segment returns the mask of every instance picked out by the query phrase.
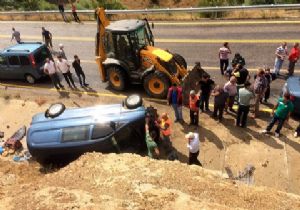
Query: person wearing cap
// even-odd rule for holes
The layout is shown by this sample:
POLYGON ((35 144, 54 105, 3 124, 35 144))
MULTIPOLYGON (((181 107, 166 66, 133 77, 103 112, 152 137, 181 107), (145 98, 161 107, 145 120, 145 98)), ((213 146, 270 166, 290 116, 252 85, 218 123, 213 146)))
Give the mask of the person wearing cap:
POLYGON ((250 89, 251 83, 247 81, 245 84, 245 87, 239 89, 239 104, 237 114, 236 122, 236 126, 244 127, 244 128, 246 127, 248 112, 249 114, 250 105, 250 101, 253 97, 254 99, 254 94, 250 89))
POLYGON ((157 126, 160 128, 162 136, 162 143, 167 154, 172 151, 172 144, 170 139, 171 133, 171 121, 169 117, 166 113, 163 113, 161 117, 160 124, 157 126))
POLYGON ((189 101, 190 117, 190 125, 194 125, 198 126, 199 118, 199 96, 197 95, 196 94, 195 90, 191 90, 190 92, 189 101))
POLYGON ((187 145, 188 150, 189 148, 189 160, 188 164, 190 165, 194 164, 197 165, 202 166, 201 162, 198 160, 199 152, 200 143, 199 140, 199 134, 197 133, 190 132, 185 136, 188 142, 187 145))
POLYGON ((63 59, 61 55, 58 55, 57 58, 58 58, 57 65, 58 70, 61 71, 61 72, 63 75, 70 88, 73 89, 74 86, 75 90, 77 87, 76 88, 73 78, 72 80, 72 75, 70 71, 70 65, 66 59, 63 59), (73 86, 72 88, 71 83, 73 86))
POLYGON ((293 112, 294 106, 290 99, 290 95, 287 91, 285 94, 284 92, 284 96, 279 98, 277 103, 272 112, 273 113, 273 117, 271 121, 265 130, 262 131, 263 134, 269 133, 277 121, 278 123, 278 125, 275 131, 275 137, 279 138, 278 137, 280 136, 280 131, 282 128, 284 124, 284 123, 288 121, 291 113, 293 112))
POLYGON ((175 83, 172 85, 173 86, 169 88, 167 97, 168 105, 171 105, 174 111, 175 115, 175 122, 182 121, 183 121, 182 112, 182 88, 175 83))
POLYGON ((64 45, 61 43, 60 42, 59 47, 58 55, 62 57, 63 59, 68 60, 65 53, 64 49, 64 45))

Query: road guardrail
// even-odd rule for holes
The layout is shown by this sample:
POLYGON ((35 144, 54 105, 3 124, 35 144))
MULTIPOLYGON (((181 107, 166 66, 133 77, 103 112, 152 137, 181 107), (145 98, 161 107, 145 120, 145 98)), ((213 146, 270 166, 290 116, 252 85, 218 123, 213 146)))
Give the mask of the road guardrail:
MULTIPOLYGON (((106 14, 111 14, 109 15, 118 14, 147 14, 170 13, 192 13, 215 12, 220 12, 242 10, 255 10, 260 9, 260 10, 264 9, 268 10, 283 9, 300 9, 300 4, 271 4, 269 5, 264 5, 242 6, 217 6, 213 7, 181 8, 175 8, 153 9, 148 9, 126 10, 106 10, 106 14)), ((0 15, 37 15, 56 14, 60 12, 57 10, 47 10, 43 11, 6 11, 0 12, 0 15)), ((77 10, 77 13, 80 14, 93 15, 95 10, 77 10)), ((66 13, 71 13, 71 10, 65 10, 66 13)))

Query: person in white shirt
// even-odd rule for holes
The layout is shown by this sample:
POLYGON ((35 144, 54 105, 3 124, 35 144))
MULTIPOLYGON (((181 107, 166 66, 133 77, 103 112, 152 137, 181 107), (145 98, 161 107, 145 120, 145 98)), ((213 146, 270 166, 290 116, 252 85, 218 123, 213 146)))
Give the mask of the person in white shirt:
POLYGON ((185 137, 188 141, 187 148, 188 146, 189 152, 189 160, 188 164, 190 165, 194 164, 197 165, 202 166, 202 165, 198 159, 199 153, 200 142, 199 141, 199 134, 197 133, 189 132, 185 137))
POLYGON ((280 72, 281 68, 286 56, 288 55, 287 48, 287 44, 288 43, 284 42, 281 44, 282 45, 278 47, 275 52, 276 57, 275 60, 274 69, 272 73, 276 74, 278 76, 280 72))
POLYGON ((50 77, 53 84, 58 91, 61 87, 63 90, 64 86, 60 83, 60 81, 56 72, 56 67, 54 62, 48 58, 46 58, 46 62, 44 66, 44 73, 48 75, 50 76, 48 77, 50 77))
POLYGON ((231 51, 229 47, 229 43, 228 42, 224 42, 223 46, 219 49, 219 53, 220 65, 221 74, 224 75, 224 71, 226 71, 229 64, 229 54, 231 54, 231 51))
POLYGON ((77 87, 76 87, 74 82, 72 78, 72 76, 70 70, 70 65, 66 59, 63 59, 61 55, 57 56, 58 60, 57 63, 57 67, 59 71, 61 71, 66 81, 71 89, 73 89, 74 86, 75 90, 77 87), (72 88, 71 83, 73 86, 72 88))

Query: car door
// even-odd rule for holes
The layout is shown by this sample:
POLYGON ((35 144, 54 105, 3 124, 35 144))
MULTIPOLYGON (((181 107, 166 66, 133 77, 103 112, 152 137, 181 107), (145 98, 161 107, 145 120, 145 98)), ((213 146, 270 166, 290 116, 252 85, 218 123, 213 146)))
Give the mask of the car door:
POLYGON ((24 77, 23 70, 22 72, 22 67, 20 63, 19 56, 15 55, 9 55, 8 57, 8 61, 9 67, 7 71, 7 78, 10 79, 23 79, 24 77))
POLYGON ((7 78, 7 74, 8 68, 7 59, 4 55, 0 55, 0 78, 4 78, 3 79, 7 78))

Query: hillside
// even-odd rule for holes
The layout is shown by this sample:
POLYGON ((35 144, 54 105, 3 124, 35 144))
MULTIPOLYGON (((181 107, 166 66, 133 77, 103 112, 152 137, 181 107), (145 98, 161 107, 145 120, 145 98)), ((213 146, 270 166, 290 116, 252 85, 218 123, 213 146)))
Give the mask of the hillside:
POLYGON ((117 154, 104 155, 97 153, 89 153, 56 172, 45 175, 40 173, 36 164, 10 164, 0 159, 0 184, 1 188, 0 195, 0 209, 31 209, 57 209, 173 209, 216 209, 220 210, 224 209, 268 209, 300 209, 300 196, 277 191, 273 189, 262 187, 249 187, 242 184, 224 180, 216 174, 196 166, 190 166, 178 162, 162 161, 155 161, 148 158, 129 154, 115 155, 117 154))

